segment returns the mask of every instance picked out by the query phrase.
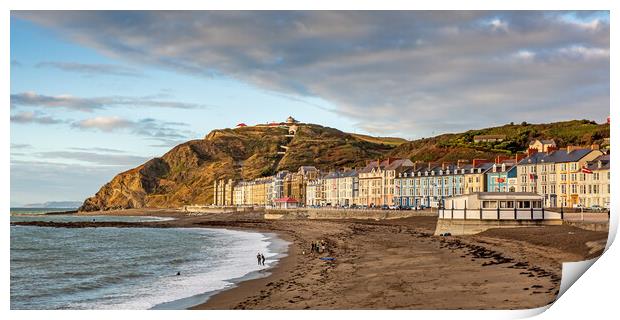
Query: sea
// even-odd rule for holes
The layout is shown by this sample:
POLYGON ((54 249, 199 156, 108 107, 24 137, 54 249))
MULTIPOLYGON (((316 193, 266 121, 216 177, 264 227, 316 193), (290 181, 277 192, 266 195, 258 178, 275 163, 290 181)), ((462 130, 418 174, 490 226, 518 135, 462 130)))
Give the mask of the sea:
MULTIPOLYGON (((10 306, 12 310, 29 309, 45 310, 56 309, 184 309, 204 302, 215 293, 235 286, 241 281, 269 275, 269 267, 285 255, 288 243, 278 238, 275 234, 221 229, 191 228, 53 228, 30 226, 10 226, 10 306), (259 251, 266 257, 265 267, 258 266, 256 256, 259 251)), ((148 221, 166 219, 157 217, 45 215, 40 213, 54 211, 68 211, 64 208, 52 209, 23 209, 11 208, 11 221, 115 221, 148 221)))

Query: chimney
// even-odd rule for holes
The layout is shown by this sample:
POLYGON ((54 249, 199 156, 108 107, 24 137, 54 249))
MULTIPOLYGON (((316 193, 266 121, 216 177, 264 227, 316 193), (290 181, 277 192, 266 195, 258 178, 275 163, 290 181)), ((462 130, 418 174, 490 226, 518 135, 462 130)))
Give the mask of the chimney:
POLYGON ((599 150, 600 148, 601 147, 597 144, 592 144, 590 148, 592 150, 599 150))
POLYGON ((495 163, 498 164, 499 164, 504 161, 509 159, 508 157, 504 156, 498 155, 495 160, 495 163))
POLYGON ((534 148, 529 148, 527 151, 527 156, 530 156, 538 152, 538 149, 534 148))
POLYGON ((428 162, 428 170, 430 170, 432 166, 432 163, 430 162, 428 162))
POLYGON ((577 149, 577 147, 570 145, 566 148, 567 153, 570 153, 576 149, 577 149))
POLYGON ((468 160, 459 159, 461 160, 457 160, 457 168, 461 168, 462 164, 464 164, 468 163, 468 160))
POLYGON ((446 168, 446 167, 448 163, 446 162, 442 162, 442 170, 444 170, 445 172, 446 168))
POLYGON ((474 168, 481 164, 486 162, 488 160, 484 159, 473 159, 472 164, 474 168))
POLYGON ((547 154, 549 154, 553 152, 554 151, 558 150, 559 149, 555 146, 548 146, 546 150, 547 154))

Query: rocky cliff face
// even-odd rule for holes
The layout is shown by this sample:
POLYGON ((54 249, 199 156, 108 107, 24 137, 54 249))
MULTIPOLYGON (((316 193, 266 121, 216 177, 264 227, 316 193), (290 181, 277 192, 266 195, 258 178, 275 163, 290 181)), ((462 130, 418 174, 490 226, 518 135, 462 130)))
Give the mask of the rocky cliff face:
POLYGON ((287 129, 272 127, 247 127, 232 129, 214 130, 201 140, 193 140, 177 146, 159 158, 155 158, 135 168, 119 174, 106 184, 92 197, 86 199, 80 210, 87 211, 151 207, 165 208, 178 207, 187 204, 207 204, 212 203, 214 180, 224 178, 251 179, 272 174, 280 170, 296 170, 303 165, 312 165, 325 170, 340 166, 350 166, 363 165, 366 159, 378 158, 390 151, 393 146, 365 141, 335 129, 309 124, 300 126, 294 137, 287 137, 287 129), (277 151, 283 151, 282 145, 289 147, 284 155, 279 155, 277 151))

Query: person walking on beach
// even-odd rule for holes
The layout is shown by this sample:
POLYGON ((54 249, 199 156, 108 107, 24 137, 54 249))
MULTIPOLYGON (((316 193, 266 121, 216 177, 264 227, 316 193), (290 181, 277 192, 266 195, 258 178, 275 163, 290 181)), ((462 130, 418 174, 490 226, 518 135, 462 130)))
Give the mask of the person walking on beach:
POLYGON ((259 267, 261 264, 262 258, 261 260, 262 254, 260 252, 257 254, 257 259, 259 267))
POLYGON ((264 267, 265 264, 265 257, 261 252, 261 262, 264 267))

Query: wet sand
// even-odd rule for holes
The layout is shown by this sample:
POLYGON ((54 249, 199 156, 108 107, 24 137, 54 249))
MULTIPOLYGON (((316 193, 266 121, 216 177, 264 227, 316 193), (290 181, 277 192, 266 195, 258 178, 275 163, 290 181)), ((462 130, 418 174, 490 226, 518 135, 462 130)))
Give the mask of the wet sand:
POLYGON ((268 277, 241 282, 237 287, 219 293, 192 309, 520 309, 540 307, 553 302, 559 289, 562 262, 583 260, 600 255, 607 238, 607 232, 594 232, 567 226, 551 226, 527 228, 493 229, 474 236, 444 237, 432 236, 436 221, 435 217, 421 217, 384 221, 348 220, 287 220, 271 221, 263 220, 260 213, 212 214, 201 216, 184 216, 178 212, 154 212, 149 209, 102 213, 105 214, 176 216, 178 220, 134 223, 106 222, 40 223, 41 226, 69 227, 218 227, 273 232, 291 243, 287 256, 281 260, 268 277), (327 252, 320 254, 310 254, 311 241, 326 240, 327 252), (318 259, 326 256, 335 258, 334 263, 318 259))

